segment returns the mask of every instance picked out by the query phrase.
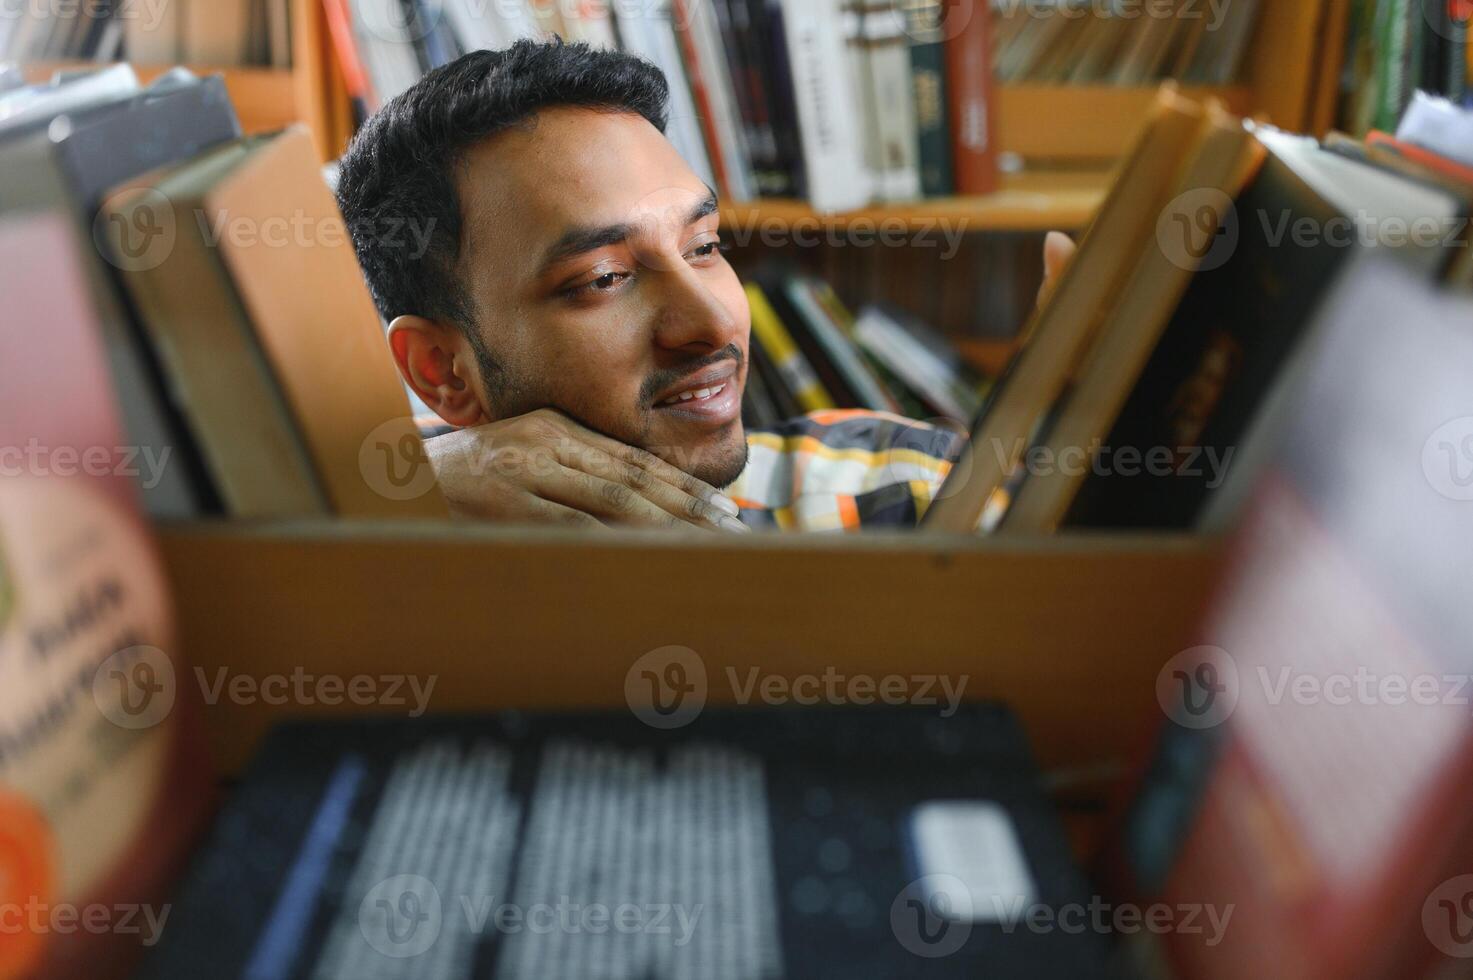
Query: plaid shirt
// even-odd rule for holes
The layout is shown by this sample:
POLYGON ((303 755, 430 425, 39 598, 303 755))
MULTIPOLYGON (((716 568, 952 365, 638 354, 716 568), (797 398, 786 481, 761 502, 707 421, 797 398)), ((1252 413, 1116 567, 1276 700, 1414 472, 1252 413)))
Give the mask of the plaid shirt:
MULTIPOLYGON (((962 436, 926 424, 879 412, 830 410, 790 420, 773 431, 748 432, 751 460, 740 478, 725 492, 741 506, 741 520, 751 527, 770 530, 847 532, 884 527, 916 527, 960 451, 962 436)), ((416 419, 426 439, 453 431, 453 427, 432 416, 416 419)))
POLYGON ((889 414, 864 411, 825 411, 788 421, 775 431, 748 433, 751 456, 747 470, 727 492, 742 509, 742 520, 751 527, 789 531, 852 531, 880 527, 916 527, 959 453, 962 439, 954 433, 889 414))

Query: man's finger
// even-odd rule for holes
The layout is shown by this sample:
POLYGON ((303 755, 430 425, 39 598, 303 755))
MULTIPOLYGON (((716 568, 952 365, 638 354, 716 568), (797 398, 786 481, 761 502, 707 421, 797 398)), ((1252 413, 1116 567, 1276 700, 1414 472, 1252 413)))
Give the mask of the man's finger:
POLYGON ((613 523, 645 527, 698 529, 713 534, 718 526, 707 521, 683 519, 672 513, 624 483, 587 472, 577 467, 561 466, 558 472, 540 480, 536 489, 539 496, 613 523))
MULTIPOLYGON (((638 477, 629 475, 628 468, 635 468, 715 511, 716 515, 710 522, 719 524, 721 517, 729 518, 737 525, 740 511, 735 502, 715 488, 668 463, 649 451, 622 443, 581 427, 576 427, 574 433, 586 446, 611 458, 622 465, 615 471, 621 480, 640 482, 638 477)), ((678 501, 678 506, 670 511, 682 517, 705 518, 706 514, 688 501, 678 501)), ((600 471, 600 475, 611 476, 608 471, 600 471)), ((600 465, 604 461, 595 459, 600 465)), ((587 466, 577 468, 588 470, 587 466)))

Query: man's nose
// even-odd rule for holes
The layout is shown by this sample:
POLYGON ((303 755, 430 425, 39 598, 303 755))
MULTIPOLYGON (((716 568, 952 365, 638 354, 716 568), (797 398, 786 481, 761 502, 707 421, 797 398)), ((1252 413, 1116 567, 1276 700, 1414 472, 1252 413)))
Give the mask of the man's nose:
POLYGON ((674 351, 693 353, 707 353, 724 348, 736 340, 739 330, 737 318, 707 286, 695 270, 685 266, 662 275, 664 292, 655 330, 655 341, 658 346, 674 351))

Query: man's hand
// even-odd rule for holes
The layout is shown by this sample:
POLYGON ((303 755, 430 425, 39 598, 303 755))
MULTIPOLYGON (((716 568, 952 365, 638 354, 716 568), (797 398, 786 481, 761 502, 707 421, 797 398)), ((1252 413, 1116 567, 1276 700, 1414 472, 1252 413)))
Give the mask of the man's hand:
POLYGON ((1046 237, 1044 245, 1044 280, 1038 296, 1039 307, 1044 305, 1070 262, 1077 251, 1078 247, 1067 235, 1059 232, 1050 232, 1046 237))
POLYGON ((595 528, 612 525, 739 532, 750 530, 737 519, 738 506, 719 491, 646 452, 598 434, 554 410, 544 409, 516 418, 467 429, 427 441, 426 447, 440 485, 455 516, 506 522, 553 524, 595 528))

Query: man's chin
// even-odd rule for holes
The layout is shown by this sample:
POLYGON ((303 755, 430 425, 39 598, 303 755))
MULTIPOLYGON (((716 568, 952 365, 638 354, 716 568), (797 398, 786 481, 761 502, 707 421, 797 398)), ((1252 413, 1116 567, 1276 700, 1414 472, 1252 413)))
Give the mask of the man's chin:
POLYGON ((735 483, 745 470, 748 464, 749 448, 742 423, 738 420, 722 431, 697 445, 672 447, 668 449, 651 449, 667 462, 688 474, 718 489, 724 489, 735 483))

